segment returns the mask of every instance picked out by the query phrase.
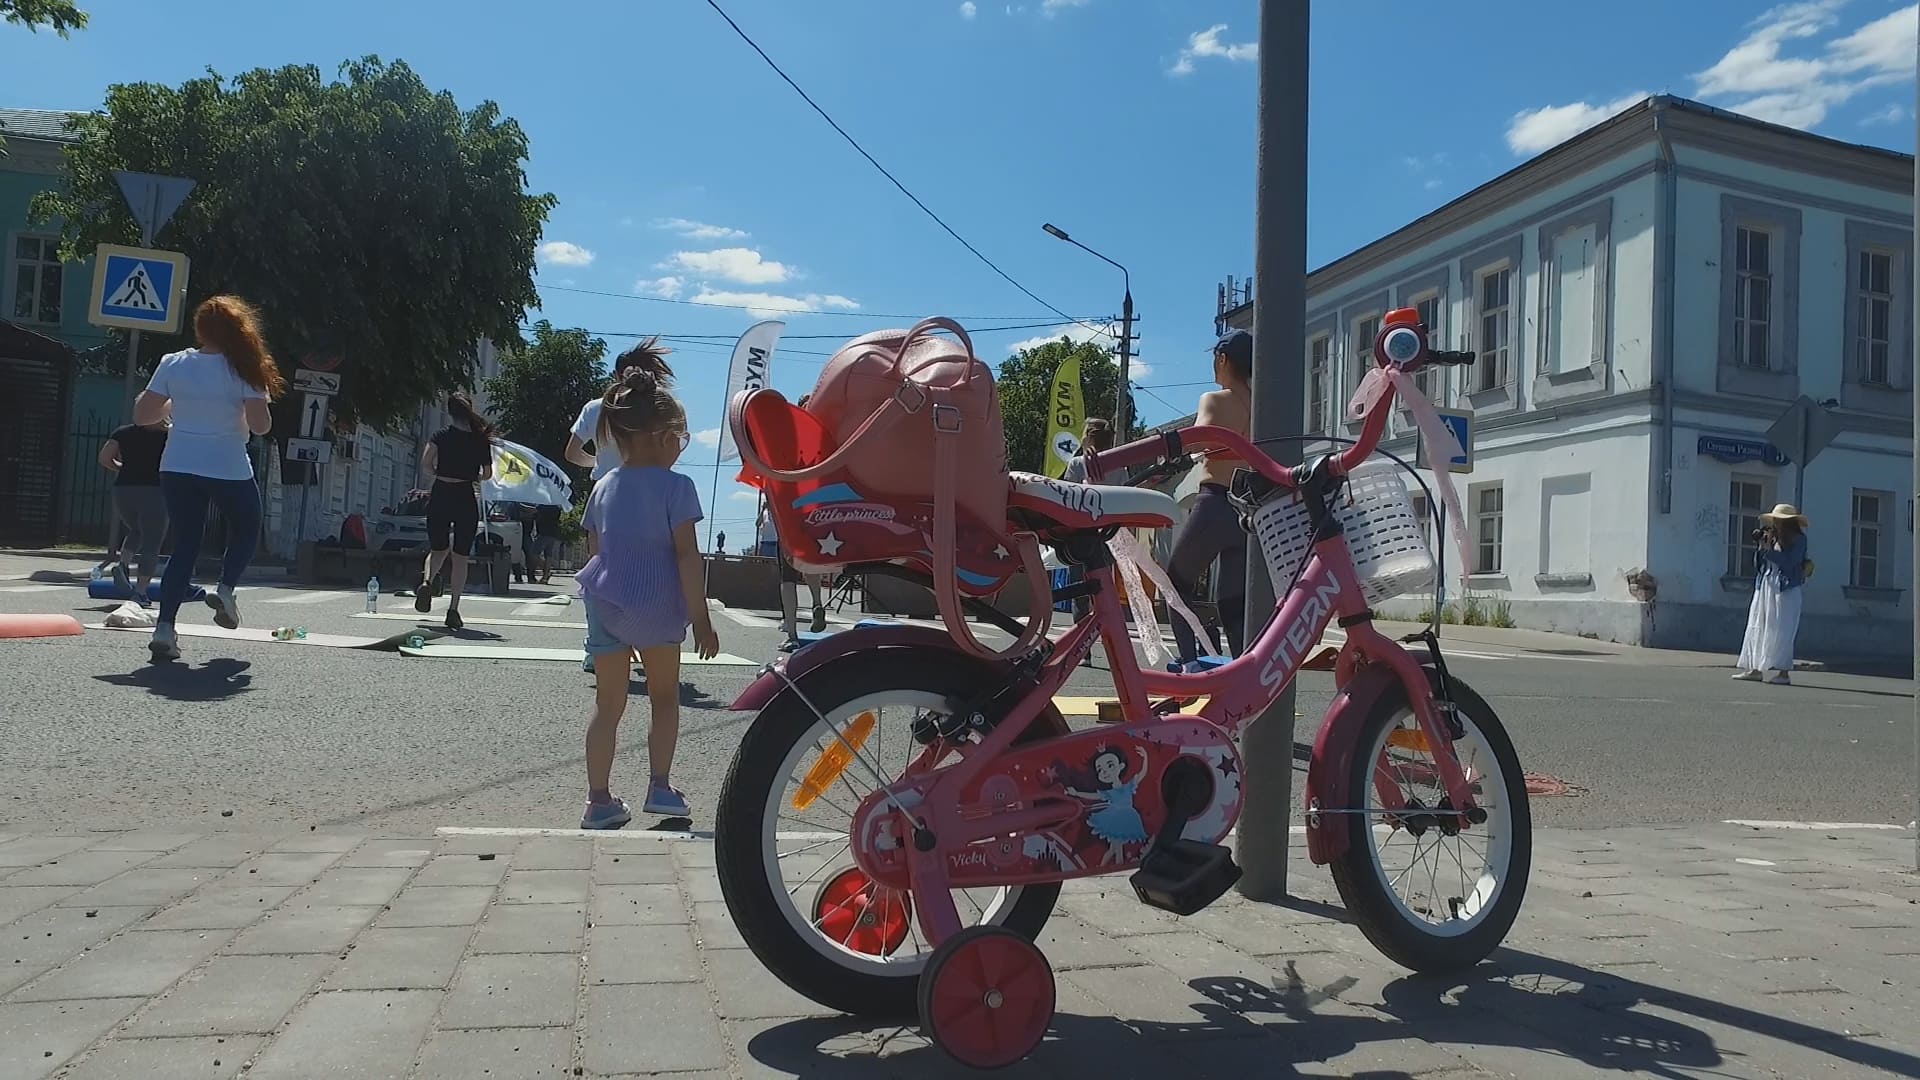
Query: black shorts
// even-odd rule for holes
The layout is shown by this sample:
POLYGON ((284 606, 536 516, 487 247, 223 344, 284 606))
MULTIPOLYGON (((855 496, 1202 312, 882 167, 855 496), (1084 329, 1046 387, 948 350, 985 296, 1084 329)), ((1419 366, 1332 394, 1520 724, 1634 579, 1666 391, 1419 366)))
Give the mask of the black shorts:
POLYGON ((429 494, 426 519, 429 548, 435 552, 451 549, 461 555, 470 554, 479 526, 479 506, 475 486, 470 483, 454 483, 436 480, 429 494))

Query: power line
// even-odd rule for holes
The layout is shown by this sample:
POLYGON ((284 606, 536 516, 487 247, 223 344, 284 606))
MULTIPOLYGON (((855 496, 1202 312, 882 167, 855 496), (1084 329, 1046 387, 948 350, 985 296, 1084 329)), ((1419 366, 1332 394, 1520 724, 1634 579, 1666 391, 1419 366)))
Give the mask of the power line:
POLYGON ((1028 297, 1062 318, 1086 326, 1032 291, 1011 276, 950 226, 876 159, 796 83, 719 5, 716 0, 706 0, 709 5, 749 47, 854 149, 932 220, 989 268, 1028 297))
MULTIPOLYGON (((765 308, 750 304, 713 304, 707 300, 671 300, 665 296, 640 296, 631 292, 612 292, 603 288, 576 288, 559 284, 540 284, 542 292, 577 292, 582 296, 610 296, 616 300, 638 300, 647 304, 678 304, 685 307, 719 307, 728 311, 752 311, 765 308)), ((790 315, 826 315, 840 319, 905 319, 918 323, 926 315, 889 315, 875 311, 811 311, 796 308, 790 315)), ((1008 319, 1039 319, 1039 315, 947 315, 957 321, 978 321, 982 323, 999 323, 1008 319)), ((1084 328, 1087 323, 1054 309, 1055 314, 1084 328)), ((1057 324, 1049 319, 1043 324, 1050 327, 1057 324)), ((1110 336, 1115 336, 1109 331, 1099 331, 1110 336)))

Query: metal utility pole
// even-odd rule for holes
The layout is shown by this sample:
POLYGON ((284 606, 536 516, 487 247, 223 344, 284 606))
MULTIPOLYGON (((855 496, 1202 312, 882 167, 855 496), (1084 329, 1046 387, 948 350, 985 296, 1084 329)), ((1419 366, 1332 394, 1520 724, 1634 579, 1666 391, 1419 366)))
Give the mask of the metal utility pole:
MULTIPOLYGON (((1262 285, 1254 298, 1254 371, 1251 432, 1255 440, 1298 433, 1304 419, 1304 329, 1307 209, 1309 5, 1305 0, 1260 0, 1255 279, 1262 285)), ((1237 887, 1250 899, 1273 902, 1286 897, 1290 822, 1294 816, 1292 782, 1295 694, 1291 687, 1242 734, 1246 786, 1235 851, 1244 874, 1237 887)), ((1274 586, 1256 541, 1247 546, 1246 641, 1255 641, 1273 609, 1274 586)), ((1300 461, 1301 444, 1284 442, 1266 448, 1283 465, 1300 461)))
POLYGON ((1130 274, 1125 266, 1071 237, 1068 233, 1052 224, 1043 224, 1043 231, 1056 238, 1073 245, 1120 270, 1123 275, 1122 333, 1118 345, 1118 379, 1114 412, 1115 435, 1118 441, 1125 441, 1129 436, 1129 411, 1130 388, 1129 373, 1131 353, 1131 329, 1134 319, 1134 308, 1130 287, 1130 274))
MULTIPOLYGON (((1915 698, 1915 776, 1913 809, 1916 833, 1915 842, 1915 869, 1920 872, 1920 697, 1915 698)), ((1914 594, 1914 656, 1920 659, 1920 596, 1910 587, 1910 594, 1914 594)), ((1914 204, 1915 224, 1920 226, 1920 167, 1915 167, 1914 204)), ((1920 455, 1914 455, 1914 487, 1910 498, 1920 498, 1920 455)), ((1910 274, 1915 306, 1909 310, 1920 310, 1920 274, 1910 274)), ((1920 335, 1914 341, 1915 352, 1909 378, 1920 374, 1920 335)), ((1916 534, 1914 553, 1911 572, 1920 576, 1920 534, 1916 534)), ((1920 394, 1914 394, 1913 432, 1920 433, 1920 394)), ((1914 261, 1910 266, 1920 267, 1920 228, 1915 229, 1914 261)), ((1920 88, 1916 89, 1916 117, 1920 117, 1920 88)), ((1916 125, 1916 149, 1920 151, 1920 123, 1916 125)), ((1920 59, 1920 45, 1916 46, 1916 56, 1920 59)))

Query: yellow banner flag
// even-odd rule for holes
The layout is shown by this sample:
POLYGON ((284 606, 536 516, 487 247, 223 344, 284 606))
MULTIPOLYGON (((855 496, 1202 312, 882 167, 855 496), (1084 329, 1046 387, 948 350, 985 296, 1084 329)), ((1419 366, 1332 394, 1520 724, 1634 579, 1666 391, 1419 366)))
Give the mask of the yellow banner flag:
POLYGON ((1084 424, 1084 409, 1081 390, 1080 359, 1075 354, 1059 366, 1052 384, 1049 399, 1049 424, 1044 461, 1045 475, 1057 479, 1062 477, 1067 466, 1079 452, 1081 432, 1084 424))

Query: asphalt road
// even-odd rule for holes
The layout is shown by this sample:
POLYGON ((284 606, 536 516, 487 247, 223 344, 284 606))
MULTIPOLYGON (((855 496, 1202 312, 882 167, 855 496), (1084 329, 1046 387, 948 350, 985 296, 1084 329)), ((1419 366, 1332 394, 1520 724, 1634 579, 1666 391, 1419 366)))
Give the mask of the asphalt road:
MULTIPOLYGON (((271 830, 345 825, 410 834, 440 826, 574 826, 583 793, 581 740, 592 680, 565 662, 432 659, 306 645, 186 638, 183 663, 151 667, 142 634, 92 630, 78 638, 0 641, 0 824, 271 830)), ((1913 817, 1914 715, 1911 681, 1803 672, 1792 688, 1736 683, 1710 657, 1585 647, 1578 639, 1557 639, 1564 645, 1467 643, 1454 668, 1494 704, 1516 740, 1525 769, 1572 785, 1570 795, 1534 799, 1537 822, 1572 827, 1753 818, 1906 824, 1913 817)), ((675 776, 701 817, 709 815, 724 768, 750 717, 726 709, 754 674, 753 666, 702 666, 683 671, 683 732, 675 776)), ((363 594, 262 584, 241 594, 248 626, 304 625, 310 632, 375 637, 406 631, 411 620, 362 619, 363 594)), ((567 649, 579 643, 580 607, 534 603, 567 588, 520 589, 513 604, 471 600, 463 607, 474 643, 567 649), (482 617, 531 625, 486 625, 482 617)), ((65 612, 94 623, 110 608, 60 580, 86 564, 0 555, 0 611, 65 612)), ((757 663, 772 654, 780 635, 767 618, 723 611, 717 623, 724 651, 757 663)), ((644 782, 645 698, 637 698, 625 724, 615 786, 633 792, 644 782)), ((1298 739, 1310 742, 1331 693, 1331 677, 1307 672, 1300 681, 1298 739)), ((1099 672, 1081 672, 1067 692, 1098 696, 1104 689, 1099 672)), ((387 596, 382 612, 412 615, 410 601, 387 596)), ((193 605, 182 621, 206 625, 210 611, 193 605)))

